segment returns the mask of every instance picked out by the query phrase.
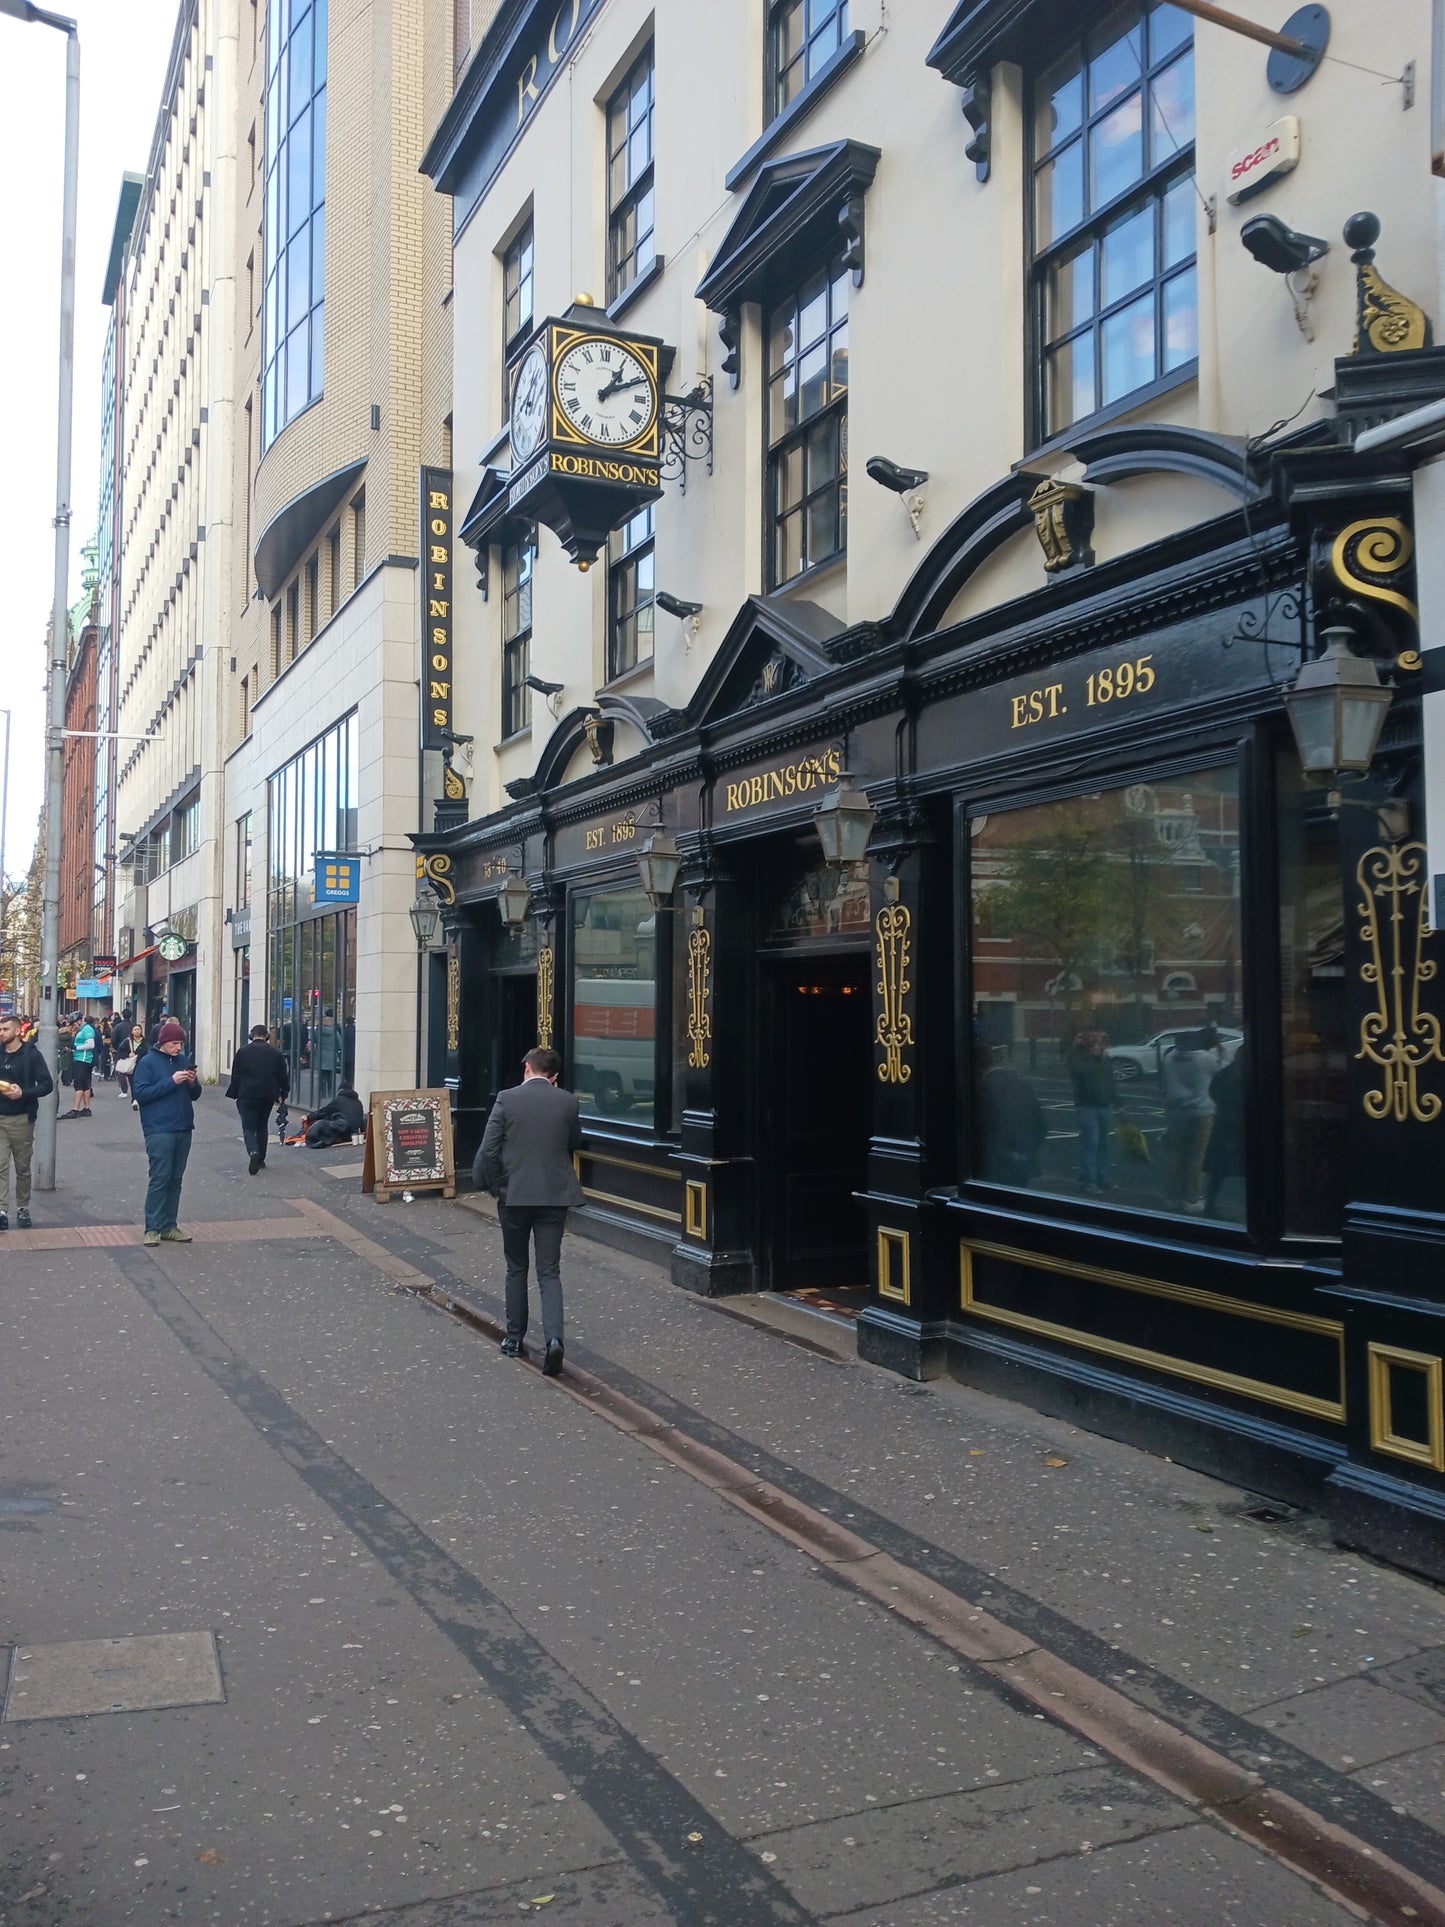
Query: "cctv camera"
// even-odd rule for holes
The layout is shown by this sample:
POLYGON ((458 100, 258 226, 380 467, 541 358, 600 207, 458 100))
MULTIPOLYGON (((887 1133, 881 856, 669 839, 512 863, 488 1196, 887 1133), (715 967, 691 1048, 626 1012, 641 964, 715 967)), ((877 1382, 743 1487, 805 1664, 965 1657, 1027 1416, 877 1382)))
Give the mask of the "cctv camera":
POLYGON ((903 494, 921 488, 929 480, 928 471, 903 467, 882 456, 876 456, 866 461, 866 472, 874 480, 895 493, 903 494))
POLYGON ((703 606, 700 602, 688 601, 664 591, 655 591, 654 601, 666 612, 682 621, 696 617, 701 613, 703 606))
POLYGON ((565 686, 563 683, 547 681, 534 674, 528 674, 524 679, 525 686, 545 697, 550 697, 561 693, 565 686))
POLYGON ((1240 239, 1248 251, 1263 265, 1282 276, 1296 273, 1311 265, 1328 252, 1329 244, 1326 240, 1293 230, 1274 215, 1263 214, 1245 222, 1240 229, 1240 239))

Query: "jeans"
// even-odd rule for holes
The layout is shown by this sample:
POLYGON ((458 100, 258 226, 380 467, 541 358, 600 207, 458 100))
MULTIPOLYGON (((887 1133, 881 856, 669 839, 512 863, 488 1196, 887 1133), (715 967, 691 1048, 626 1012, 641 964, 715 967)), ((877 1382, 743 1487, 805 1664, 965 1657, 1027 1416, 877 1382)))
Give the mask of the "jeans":
POLYGON ((519 1340, 525 1336, 528 1325, 528 1274, 531 1242, 535 1240, 537 1277, 545 1342, 563 1341, 563 1304, 560 1259, 567 1207, 499 1205, 498 1210, 506 1262, 505 1296, 507 1336, 519 1340))
POLYGON ((1106 1188, 1109 1180, 1110 1138, 1113 1118, 1113 1108, 1082 1105, 1075 1106, 1078 1128, 1078 1180, 1082 1187, 1106 1188))
POLYGON ((1166 1107, 1164 1144, 1166 1199, 1170 1204, 1192 1206, 1202 1204, 1203 1163, 1214 1121, 1212 1113, 1181 1112, 1166 1107))
POLYGON ((18 1209, 28 1209, 31 1196, 31 1167, 35 1124, 23 1114, 0 1116, 0 1211, 9 1211, 10 1164, 13 1157, 16 1174, 16 1204, 18 1209))
POLYGON ((235 1102, 242 1126, 245 1145, 248 1154, 264 1159, 267 1147, 267 1136, 273 1105, 270 1100, 262 1100, 238 1098, 235 1102))
POLYGON ((144 1138, 150 1173, 145 1203, 145 1232, 161 1232, 176 1227, 182 1182, 191 1146, 193 1132, 149 1132, 144 1138))

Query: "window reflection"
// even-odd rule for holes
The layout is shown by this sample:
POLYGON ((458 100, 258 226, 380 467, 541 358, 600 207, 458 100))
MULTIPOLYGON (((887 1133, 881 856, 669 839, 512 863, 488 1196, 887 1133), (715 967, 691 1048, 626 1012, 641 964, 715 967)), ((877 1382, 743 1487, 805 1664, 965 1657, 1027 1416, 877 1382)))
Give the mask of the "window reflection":
POLYGON ((654 1117, 657 914, 641 889, 588 893, 572 901, 573 1081, 585 1112, 596 1112, 651 1126, 654 1117))
POLYGON ((1244 1127, 1245 1031, 1241 1011, 1238 796, 1236 772, 1225 767, 973 819, 971 828, 974 1102, 972 1167, 977 1178, 1069 1196, 1107 1195, 1121 1203, 1242 1222, 1245 1202, 1244 1127))

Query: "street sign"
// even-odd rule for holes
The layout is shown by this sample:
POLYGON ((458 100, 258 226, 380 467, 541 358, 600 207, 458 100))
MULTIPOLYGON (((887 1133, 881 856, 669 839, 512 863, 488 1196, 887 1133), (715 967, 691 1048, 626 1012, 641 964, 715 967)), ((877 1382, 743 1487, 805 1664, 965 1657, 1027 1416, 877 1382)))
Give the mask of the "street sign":
POLYGON ((359 857, 317 851, 315 855, 314 901, 318 904, 328 903, 355 904, 359 899, 359 857))

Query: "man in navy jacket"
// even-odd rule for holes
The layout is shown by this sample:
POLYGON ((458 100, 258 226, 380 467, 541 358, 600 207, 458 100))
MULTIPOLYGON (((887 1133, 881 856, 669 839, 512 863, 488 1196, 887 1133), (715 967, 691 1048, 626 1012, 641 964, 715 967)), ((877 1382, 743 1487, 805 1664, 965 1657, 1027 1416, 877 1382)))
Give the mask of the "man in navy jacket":
POLYGON ((159 1026, 156 1047, 140 1060, 132 1079, 132 1095, 139 1108, 150 1172, 145 1204, 145 1245, 191 1241, 190 1235, 179 1228, 177 1220, 181 1187, 194 1129, 193 1105, 201 1093, 194 1060, 184 1054, 185 1034, 179 1022, 169 1018, 159 1026))

